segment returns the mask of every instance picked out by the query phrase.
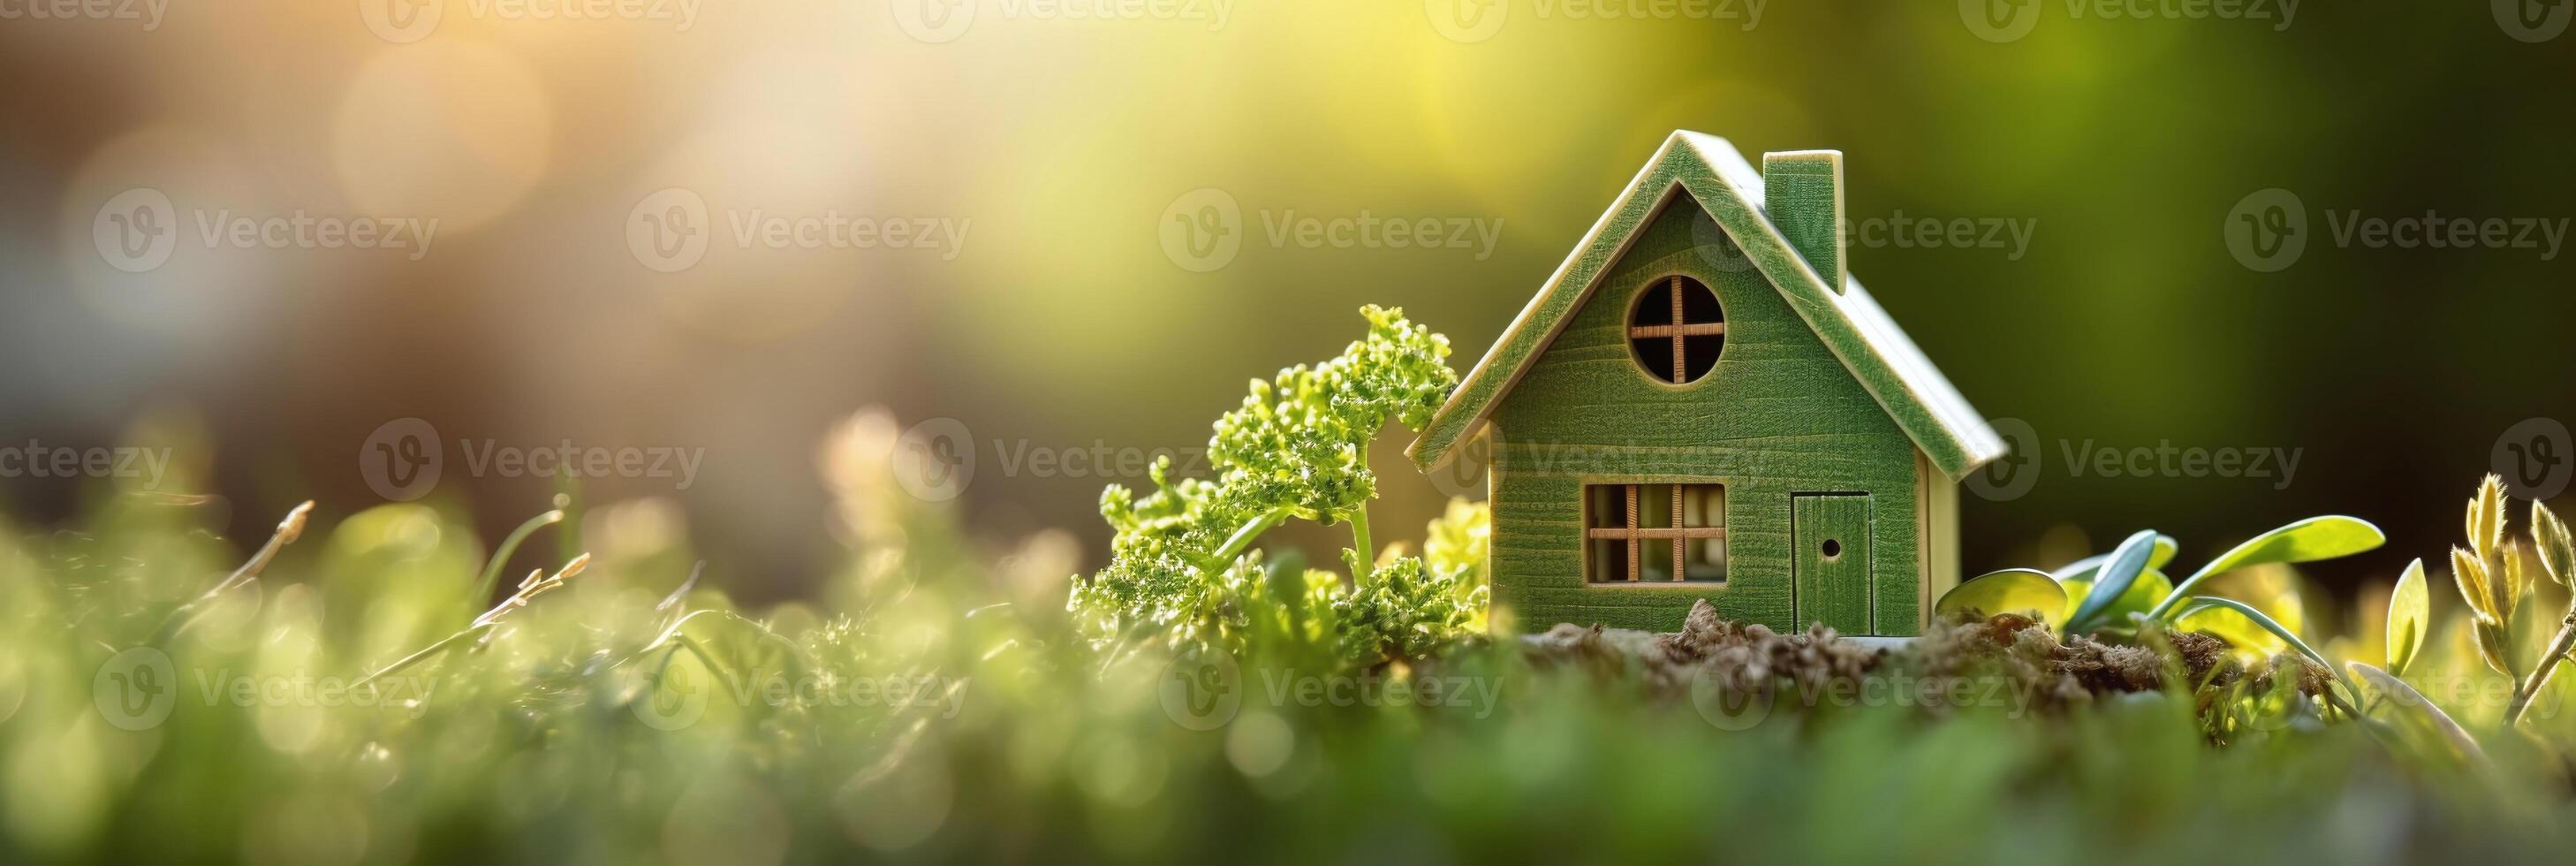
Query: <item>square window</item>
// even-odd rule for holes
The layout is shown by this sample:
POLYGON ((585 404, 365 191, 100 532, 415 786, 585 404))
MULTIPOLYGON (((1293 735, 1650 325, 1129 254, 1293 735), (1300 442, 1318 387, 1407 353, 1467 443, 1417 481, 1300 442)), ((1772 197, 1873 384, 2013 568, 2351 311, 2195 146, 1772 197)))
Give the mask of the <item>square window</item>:
POLYGON ((1590 583, 1654 582, 1724 582, 1727 570, 1725 496, 1723 484, 1603 484, 1585 486, 1583 495, 1585 572, 1590 583))

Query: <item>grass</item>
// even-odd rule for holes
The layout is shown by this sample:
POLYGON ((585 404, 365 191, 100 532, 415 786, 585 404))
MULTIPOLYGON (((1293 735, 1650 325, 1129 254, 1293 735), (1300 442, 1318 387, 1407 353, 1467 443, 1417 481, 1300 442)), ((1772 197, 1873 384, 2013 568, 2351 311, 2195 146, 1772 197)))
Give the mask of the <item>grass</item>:
MULTIPOLYGON (((1181 657, 1138 643, 1092 650, 1064 612, 1077 554, 1061 536, 969 538, 943 506, 913 501, 885 474, 897 424, 870 414, 837 434, 824 470, 841 503, 828 520, 848 555, 814 600, 749 611, 728 601, 721 569, 703 573, 669 505, 617 504, 515 536, 581 527, 588 567, 552 561, 496 610, 497 568, 457 515, 413 504, 309 512, 262 553, 207 534, 206 506, 185 497, 107 492, 75 530, 0 532, 0 859, 8 862, 527 863, 770 863, 839 860, 1395 861, 1720 859, 1769 862, 2072 862, 2561 860, 2576 836, 2565 746, 2576 739, 2560 676, 2517 732, 2496 725, 2513 683, 2486 671, 2456 610, 2439 619, 2409 676, 2478 736, 2488 757, 2468 760, 2349 724, 2284 713, 2213 746, 2185 693, 2143 693, 2052 712, 2024 711, 2007 692, 1985 705, 1926 710, 1896 689, 1807 711, 1784 706, 1749 726, 1618 665, 1534 666, 1515 645, 1469 642, 1422 664, 1354 672, 1314 666, 1314 656, 1181 657)), ((2529 604, 2513 636, 2537 647, 2558 604, 2529 604)), ((2329 656, 2374 659, 2367 637, 2323 642, 2329 656)))

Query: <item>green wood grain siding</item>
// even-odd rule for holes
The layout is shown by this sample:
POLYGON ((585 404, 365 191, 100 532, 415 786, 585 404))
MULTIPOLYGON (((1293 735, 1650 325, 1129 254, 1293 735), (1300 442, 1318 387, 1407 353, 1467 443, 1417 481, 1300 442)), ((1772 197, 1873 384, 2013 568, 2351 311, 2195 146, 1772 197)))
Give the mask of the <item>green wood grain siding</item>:
POLYGON ((1829 289, 1843 292, 1847 270, 1840 236, 1844 215, 1841 154, 1829 151, 1805 151, 1766 154, 1763 163, 1767 215, 1787 242, 1807 260, 1829 289))

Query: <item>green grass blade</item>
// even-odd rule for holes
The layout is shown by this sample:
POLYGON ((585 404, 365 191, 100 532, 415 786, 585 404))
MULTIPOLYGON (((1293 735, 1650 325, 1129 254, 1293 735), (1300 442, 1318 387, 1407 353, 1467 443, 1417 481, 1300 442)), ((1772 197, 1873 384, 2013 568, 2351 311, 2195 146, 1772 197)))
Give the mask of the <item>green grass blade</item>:
POLYGON ((564 521, 567 513, 561 509, 552 509, 524 522, 510 533, 494 551, 480 575, 470 598, 469 606, 478 611, 493 603, 492 595, 502 570, 520 545, 538 529, 564 521))
POLYGON ((2226 609, 2236 612, 2265 630, 2281 638, 2302 655, 2331 671, 2358 695, 2359 689, 2342 671, 2295 633, 2268 615, 2250 605, 2231 599, 2213 596, 2203 596, 2192 599, 2190 604, 2181 609, 2179 618, 2210 609, 2226 609))
POLYGON ((2485 756, 2479 744, 2466 730, 2431 701, 2394 674, 2359 661, 2348 662, 2349 669, 2385 695, 2379 705, 2406 708, 2408 718, 2418 725, 2435 731, 2462 756, 2472 760, 2483 761, 2485 756))

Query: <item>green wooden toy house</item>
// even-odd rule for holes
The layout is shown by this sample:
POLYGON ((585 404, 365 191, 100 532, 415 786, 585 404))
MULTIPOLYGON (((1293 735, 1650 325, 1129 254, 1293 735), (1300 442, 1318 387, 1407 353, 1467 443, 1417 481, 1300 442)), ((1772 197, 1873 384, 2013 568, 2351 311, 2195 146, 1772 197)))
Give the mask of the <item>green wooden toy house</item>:
POLYGON ((1919 634, 1934 598, 1957 581, 1957 483, 2006 451, 2005 444, 1845 268, 1841 153, 1829 151, 1770 153, 1758 172, 1724 139, 1681 130, 1668 139, 1431 420, 1409 454, 1426 473, 1453 459, 1486 460, 1492 515, 1493 600, 1536 629, 1560 622, 1667 631, 1676 629, 1695 599, 1706 598, 1727 618, 1793 630, 1818 621, 1850 635, 1919 634))

